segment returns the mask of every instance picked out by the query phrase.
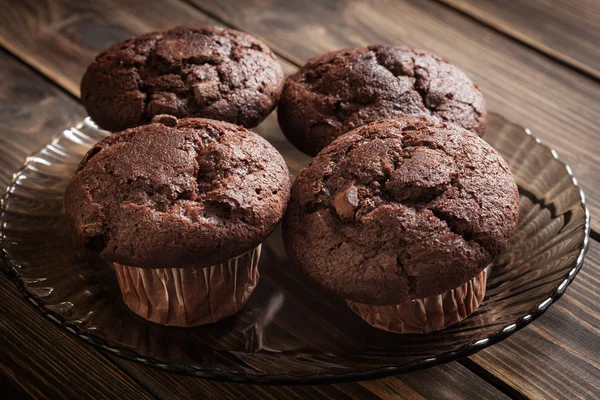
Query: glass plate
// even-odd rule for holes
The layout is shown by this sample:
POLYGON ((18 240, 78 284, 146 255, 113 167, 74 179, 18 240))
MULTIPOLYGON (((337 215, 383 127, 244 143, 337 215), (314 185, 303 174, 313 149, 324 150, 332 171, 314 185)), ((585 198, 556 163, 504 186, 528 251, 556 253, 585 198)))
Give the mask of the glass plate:
MULTIPOLYGON (((589 238, 589 216, 584 197, 569 167, 559 161, 556 152, 542 145, 528 130, 492 114, 485 139, 506 158, 520 188, 521 204, 518 229, 506 252, 494 260, 484 302, 475 313, 464 321, 439 332, 423 335, 398 335, 372 328, 348 308, 342 299, 323 293, 289 264, 282 246, 280 231, 274 232, 264 244, 260 264, 261 280, 246 306, 236 315, 211 325, 194 328, 168 328, 148 322, 135 315, 123 304, 112 267, 75 246, 63 213, 63 193, 70 178, 87 149, 106 135, 88 119, 75 128, 63 131, 47 146, 27 159, 26 164, 18 171, 1 204, 1 234, 2 256, 16 282, 30 301, 50 319, 74 335, 113 354, 164 369, 210 378, 263 383, 311 383, 373 378, 428 367, 469 355, 506 338, 538 317, 562 295, 581 267, 589 238)), ((289 149, 284 153, 294 176, 307 160, 289 149)))

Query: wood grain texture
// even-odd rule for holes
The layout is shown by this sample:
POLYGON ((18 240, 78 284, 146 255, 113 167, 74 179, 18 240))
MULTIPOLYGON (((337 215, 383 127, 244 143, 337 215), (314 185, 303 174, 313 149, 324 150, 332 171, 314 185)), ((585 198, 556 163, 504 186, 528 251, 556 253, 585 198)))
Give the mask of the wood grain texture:
MULTIPOLYGON (((558 151, 562 159, 570 164, 585 190, 593 214, 600 213, 600 182, 597 178, 597 166, 600 162, 600 135, 596 118, 600 109, 600 85, 588 78, 539 54, 520 44, 438 3, 415 0, 366 2, 349 0, 289 2, 285 0, 233 0, 217 2, 205 0, 191 0, 201 9, 229 24, 241 28, 262 38, 278 52, 289 59, 301 64, 314 55, 347 47, 353 47, 376 43, 406 44, 432 51, 443 56, 467 72, 469 76, 481 86, 490 109, 530 129, 547 144, 558 151)), ((596 231, 600 230, 600 220, 592 219, 592 226, 596 231)))
POLYGON ((95 350, 64 332, 47 320, 31 305, 26 303, 21 295, 5 274, 0 273, 0 372, 16 386, 33 398, 83 398, 106 399, 114 398, 114 394, 118 393, 124 398, 141 399, 153 397, 125 373, 107 360, 95 350))
POLYGON ((82 119, 85 115, 84 109, 60 90, 47 83, 42 77, 34 73, 4 51, 0 49, 0 69, 2 76, 0 80, 0 127, 2 133, 0 137, 0 191, 4 191, 10 180, 13 172, 20 167, 25 159, 33 150, 38 148, 47 142, 49 138, 65 127, 70 126, 82 119))
MULTIPOLYGON (((112 389, 132 398, 150 398, 149 394, 133 380, 99 353, 56 327, 29 304, 4 274, 0 271, 0 373, 3 377, 2 381, 10 380, 16 388, 34 398, 73 398, 91 396, 98 398, 106 398, 112 389), (71 385, 75 380, 78 385, 71 385)), ((81 120, 85 114, 82 106, 5 52, 0 50, 0 69, 2 76, 0 83, 0 184, 3 190, 10 180, 12 174, 23 162, 30 153, 40 147, 59 131, 81 120)), ((0 393, 10 397, 3 387, 0 393)))
POLYGON ((583 268, 561 299, 548 310, 545 314, 522 331, 516 333, 510 338, 486 349, 469 358, 519 392, 531 398, 552 399, 600 398, 600 315, 598 308, 600 301, 600 243, 592 240, 583 268))
MULTIPOLYGON (((6 11, 0 14, 0 44, 74 95, 79 97, 80 81, 86 68, 101 51, 117 42, 138 34, 169 29, 178 25, 196 25, 217 22, 190 5, 178 0, 150 0, 142 3, 134 1, 103 0, 83 3, 71 0, 61 0, 49 1, 27 0, 15 4, 10 0, 0 0, 0 6, 6 11)), ((292 73, 296 67, 281 59, 285 73, 292 73)))
POLYGON ((461 399, 504 399, 508 397, 490 385, 482 384, 480 378, 466 368, 456 363, 449 364, 425 370, 372 381, 326 385, 299 385, 285 386, 251 385, 210 381, 187 376, 178 376, 120 359, 114 359, 116 363, 159 396, 164 398, 171 397, 184 399, 193 398, 221 398, 272 399, 368 399, 385 398, 422 399, 444 398, 461 399), (435 381, 435 385, 426 384, 435 381))
POLYGON ((10 0, 0 0, 0 7, 4 10, 0 15, 0 44, 75 95, 79 97, 79 84, 86 67, 100 51, 113 44, 136 34, 169 28, 178 25, 207 23, 211 20, 182 2, 153 0, 142 2, 110 0, 82 2, 64 0, 50 1, 26 0, 18 3, 10 0))
MULTIPOLYGON (((460 16, 444 13, 443 7, 423 2, 404 2, 367 7, 355 2, 340 1, 329 3, 304 2, 300 5, 269 1, 210 3, 203 0, 194 0, 200 7, 225 22, 245 29, 262 37, 278 50, 295 49, 287 57, 301 62, 318 53, 338 48, 381 42, 405 42, 414 46, 428 48, 446 56, 465 69, 481 83, 492 109, 533 129, 535 134, 557 149, 566 160, 575 165, 575 172, 586 187, 589 201, 600 188, 596 176, 598 157, 589 152, 596 152, 600 137, 594 124, 593 109, 600 109, 600 89, 596 83, 548 60, 515 43, 460 16), (571 96, 581 96, 593 106, 587 110, 577 110, 577 101, 569 105, 571 96), (555 116, 551 110, 569 107, 573 116, 555 116), (582 122, 588 126, 586 133, 577 132, 574 126, 582 122), (589 159, 576 149, 588 147, 589 159), (263 13, 250 12, 257 7, 267 11, 263 13), (342 16, 343 22, 336 23, 336 15, 342 16)), ((474 361, 526 396, 537 397, 560 396, 561 390, 568 397, 592 397, 600 383, 596 354, 600 352, 597 305, 600 299, 593 288, 600 282, 600 263, 598 259, 598 243, 594 242, 583 271, 564 297, 539 320, 515 336, 472 357, 474 361)), ((593 200, 593 213, 598 212, 598 203, 593 200)))
POLYGON ((562 1, 556 0, 438 0, 502 32, 576 68, 600 80, 600 3, 595 0, 562 1))
MULTIPOLYGON (((51 390, 60 384, 73 386, 72 390, 82 390, 88 380, 96 380, 96 373, 106 373, 99 380, 97 391, 103 390, 106 395, 120 395, 125 398, 129 392, 121 387, 118 378, 115 383, 114 390, 104 387, 104 383, 112 377, 107 371, 114 371, 116 366, 97 354, 94 359, 100 366, 89 365, 80 359, 97 353, 76 340, 60 332, 21 299, 20 295, 13 293, 14 300, 10 304, 13 319, 24 316, 24 321, 15 322, 14 335, 31 332, 27 327, 42 324, 34 330, 43 338, 18 343, 12 335, 5 341, 20 344, 19 350, 13 346, 2 346, 7 353, 5 360, 16 360, 3 369, 4 374, 32 393, 42 393, 48 384, 51 390), (53 371, 64 363, 63 355, 78 365, 72 368, 73 375, 65 375, 69 380, 63 380, 58 373, 47 383, 42 371, 53 371), (32 351, 48 357, 40 360, 37 355, 28 355, 32 351), (37 374, 33 380, 28 374, 29 368, 37 374), (66 348, 78 353, 78 358, 72 355, 66 348), (43 345, 45 350, 38 349, 43 345)), ((411 398, 454 395, 458 398, 503 398, 503 394, 457 363, 453 363, 433 370, 374 381, 353 384, 270 388, 269 392, 275 391, 285 397, 299 398, 372 398, 397 396, 411 398), (436 381, 436 385, 429 385, 432 379, 436 381)), ((137 381, 154 394, 164 398, 196 398, 200 397, 227 398, 240 396, 276 398, 260 387, 220 383, 172 374, 122 360, 115 360, 121 367, 133 375, 137 381)), ((74 88, 79 78, 76 74, 83 70, 93 55, 85 56, 85 51, 78 52, 79 46, 74 46, 69 59, 63 63, 68 66, 61 72, 58 64, 55 72, 46 71, 49 77, 71 83, 64 88, 74 88)), ((83 116, 81 106, 67 96, 59 95, 56 101, 38 101, 35 112, 45 115, 55 114, 59 117, 69 115, 75 120, 83 116), (47 114, 44 108, 48 105, 52 106, 47 114)), ((104 38, 100 33, 95 39, 109 44, 119 39, 119 35, 110 33, 110 26, 120 32, 125 30, 111 16, 110 4, 99 3, 93 14, 96 19, 96 29, 110 38, 104 38)), ((291 146, 282 137, 272 116, 258 129, 277 146, 291 146)), ((72 125, 72 118, 51 123, 48 132, 40 136, 35 145, 23 144, 22 153, 29 154, 52 133, 72 125)), ((145 18, 142 11, 133 10, 129 15, 118 17, 130 19, 128 27, 141 26, 140 31, 160 29, 165 26, 149 27, 153 22, 136 21, 136 18, 145 18)), ((51 9, 53 15, 62 15, 80 28, 85 24, 72 22, 78 19, 54 3, 51 7, 39 2, 40 6, 51 9)), ((195 18, 202 22, 205 18, 193 9, 184 8, 185 15, 171 16, 179 22, 195 18)), ((49 15, 44 8, 36 9, 34 4, 29 4, 30 8, 21 10, 19 16, 49 15)), ((2 70, 7 81, 14 80, 15 71, 28 69, 21 66, 2 70)), ((38 61, 39 65, 62 61, 47 51, 49 60, 40 57, 38 61)), ((13 96, 2 94, 7 101, 1 105, 3 109, 17 109, 10 101, 13 96)), ((34 83, 44 93, 52 91, 48 84, 40 80, 34 83)), ((53 26, 62 26, 67 23, 62 20, 41 19, 53 26)), ((5 130, 6 124, 0 127, 0 136, 16 135, 21 133, 5 130)), ((15 291, 2 275, 2 281, 7 292, 15 291)), ((30 38, 28 44, 34 51, 37 45, 34 38, 30 38)), ((63 397, 78 397, 64 389, 63 397)), ((159 8, 154 11, 161 15, 169 13, 159 8)), ((0 292, 0 301, 11 297, 0 292)), ((19 93, 23 87, 16 87, 11 91, 19 93)), ((156 18, 156 24, 165 23, 162 19, 156 18)), ((83 37, 78 33, 72 33, 74 37, 83 37)), ((87 11, 79 11, 85 16, 87 11)), ((289 63, 285 68, 290 71, 289 63)))
MULTIPOLYGON (((87 3, 83 6, 76 1, 68 0, 46 1, 28 0, 9 6, 10 0, 0 0, 0 4, 7 12, 0 13, 0 44, 75 96, 79 96, 79 84, 85 70, 99 52, 117 42, 133 35, 172 28, 177 25, 194 25, 217 22, 192 7, 178 0, 167 1, 153 0, 145 2, 106 0, 87 3)), ((278 126, 274 113, 255 131, 270 141, 284 156, 293 154, 299 162, 289 167, 293 170, 298 170, 310 160, 307 156, 302 155, 285 139, 278 126)), ((296 66, 284 60, 280 60, 285 74, 289 75, 296 70, 296 66)), ((19 113, 30 112, 17 105, 8 105, 2 108, 10 113, 17 109, 19 113)), ((57 124, 46 123, 43 129, 52 129, 57 124)), ((7 172, 12 173, 18 165, 11 164, 7 172)), ((10 86, 10 81, 2 80, 0 84, 10 86)), ((49 108, 50 115, 60 115, 49 108)), ((83 118, 85 110, 78 114, 83 118)), ((12 91, 7 87, 7 93, 12 91)))

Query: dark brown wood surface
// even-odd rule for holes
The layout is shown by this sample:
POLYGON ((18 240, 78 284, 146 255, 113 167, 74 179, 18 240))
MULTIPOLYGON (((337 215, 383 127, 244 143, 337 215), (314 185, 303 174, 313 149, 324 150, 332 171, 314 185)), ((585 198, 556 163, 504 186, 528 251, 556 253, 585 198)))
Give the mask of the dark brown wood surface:
POLYGON ((571 286, 567 289, 566 294, 543 315, 526 328, 507 339, 474 355, 469 359, 520 393, 531 398, 547 399, 556 398, 574 399, 579 398, 597 398, 600 394, 600 317, 599 309, 600 299, 600 243, 592 241, 584 266, 571 286))
MULTIPOLYGON (((33 1, 17 3, 1 0, 0 44, 14 55, 0 51, 0 185, 4 185, 25 156, 47 141, 50 135, 82 118, 85 112, 76 99, 80 76, 95 54, 104 47, 133 34, 168 28, 176 24, 222 23, 259 35, 289 62, 281 60, 287 73, 293 72, 303 61, 320 52, 375 42, 403 43, 436 51, 460 66, 482 85, 491 109, 527 126, 568 160, 586 190, 595 215, 599 208, 600 185, 596 177, 600 139, 596 121, 600 103, 600 84, 564 65, 565 58, 557 62, 517 42, 494 30, 511 33, 496 26, 492 29, 457 12, 431 1, 402 1, 396 2, 312 1, 294 2, 263 0, 210 2, 195 0, 193 5, 177 0, 138 3, 102 0, 87 4, 71 1, 33 1), (17 146, 8 147, 8 136, 24 138, 17 146)), ((598 288, 600 284, 600 245, 593 240, 583 271, 561 300, 532 325, 512 337, 465 360, 432 369, 374 381, 333 385, 274 387, 222 383, 171 374, 100 353, 64 333, 26 303, 4 275, 0 276, 0 385, 13 384, 16 393, 27 393, 33 397, 80 397, 86 393, 95 397, 224 398, 493 398, 507 397, 555 398, 598 397, 600 387, 598 288)), ((260 131, 282 151, 289 149, 272 116, 260 131)))
POLYGON ((170 399, 188 399, 197 398, 220 399, 242 398, 253 399, 319 399, 323 398, 340 399, 375 399, 394 395, 409 399, 437 398, 474 399, 505 399, 505 395, 459 364, 446 365, 423 371, 372 381, 331 385, 303 386, 269 386, 236 384, 206 380, 169 373, 103 354, 72 337, 49 321, 43 318, 33 306, 25 302, 21 294, 5 275, 0 275, 0 361, 0 383, 4 382, 33 398, 81 399, 85 398, 102 399, 120 398, 135 399, 155 398, 170 399), (433 380, 438 384, 428 385, 433 380))
MULTIPOLYGON (((220 20, 259 36, 280 54, 300 65, 312 56, 345 47, 353 47, 376 43, 389 43, 404 44, 432 51, 443 56, 467 72, 480 86, 486 98, 489 109, 530 129, 547 144, 556 149, 564 160, 571 165, 585 188, 593 214, 600 213, 600 185, 595 184, 600 157, 600 136, 597 123, 600 106, 600 84, 531 50, 524 46, 436 2, 415 0, 384 1, 358 1, 344 0, 330 1, 308 0, 297 2, 282 0, 232 0, 226 1, 192 0, 199 8, 220 20)), ((600 220, 592 220, 593 228, 600 231, 600 220)))
POLYGON ((203 393, 208 398, 289 399, 317 399, 321 398, 346 399, 357 398, 366 399, 399 397, 409 399, 446 398, 461 399, 503 399, 508 397, 457 362, 430 369, 377 380, 329 385, 299 385, 287 386, 251 385, 204 380, 193 377, 171 374, 126 361, 115 359, 114 361, 132 376, 161 398, 174 398, 181 399, 194 398, 203 393), (437 382, 431 386, 429 382, 437 382))
MULTIPOLYGON (((0 281, 0 374, 18 388, 36 398, 50 397, 55 398, 110 398, 117 394, 130 398, 194 398, 201 395, 210 398, 236 398, 242 396, 253 398, 377 398, 393 392, 407 398, 447 397, 450 393, 456 398, 505 398, 505 395, 458 363, 377 381, 315 386, 265 386, 222 383, 168 373, 103 354, 72 337, 45 318, 26 301, 6 275, 1 273, 0 281), (432 386, 426 384, 432 378, 441 384, 432 386), (71 381, 77 381, 78 385, 70 385, 71 381)), ((0 65, 5 82, 10 82, 10 87, 3 88, 3 99, 0 103, 0 137, 22 136, 20 149, 8 148, 6 153, 0 152, 2 160, 10 160, 10 167, 19 168, 26 156, 45 143, 60 130, 73 125, 85 116, 84 108, 73 98, 65 94, 5 52, 0 50, 0 65), (16 103, 19 107, 20 113, 10 112, 16 103), (31 88, 36 88, 35 95, 25 96, 31 88)), ((271 141, 279 141, 276 137, 270 136, 271 141)))
POLYGON ((11 180, 12 173, 21 166, 26 156, 30 154, 32 150, 40 147, 46 143, 49 137, 62 129, 80 121, 86 114, 82 106, 78 104, 61 90, 47 82, 39 75, 32 72, 20 62, 1 49, 0 51, 0 117, 2 133, 0 137, 0 185, 2 192, 11 180), (12 139, 19 137, 18 142, 12 139))
POLYGON ((175 25, 206 23, 212 22, 209 18, 199 13, 192 7, 180 1, 163 1, 153 0, 145 2, 104 0, 100 1, 81 2, 66 0, 47 1, 31 0, 16 2, 9 0, 1 0, 0 5, 4 11, 0 15, 0 44, 28 64, 33 66, 42 73, 74 95, 79 97, 79 82, 86 67, 101 50, 117 42, 138 33, 170 28, 175 25))
POLYGON ((146 399, 153 397, 124 371, 113 364, 95 350, 78 340, 69 336, 49 321, 46 321, 34 307, 26 303, 12 282, 3 274, 0 279, 0 373, 32 398, 113 398, 112 393, 121 393, 125 398, 146 399))
POLYGON ((535 1, 525 0, 438 0, 444 3, 546 54, 600 80, 600 30, 597 25, 600 18, 600 3, 596 0, 586 0, 564 1, 542 0, 535 1))

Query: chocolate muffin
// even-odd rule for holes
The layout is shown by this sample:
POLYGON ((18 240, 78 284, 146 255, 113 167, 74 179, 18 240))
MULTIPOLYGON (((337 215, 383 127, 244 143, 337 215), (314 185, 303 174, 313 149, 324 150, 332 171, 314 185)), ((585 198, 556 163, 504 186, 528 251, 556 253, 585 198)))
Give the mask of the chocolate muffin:
POLYGON ((317 56, 308 61, 297 73, 287 78, 278 110, 278 120, 284 134, 299 149, 312 157, 340 135, 355 128, 377 120, 414 115, 428 116, 434 122, 451 122, 482 136, 487 126, 487 112, 483 97, 477 86, 458 68, 435 55, 403 46, 381 45, 372 45, 367 47, 341 50, 317 56))
MULTIPOLYGON (((286 250, 292 262, 324 288, 354 303, 371 306, 401 305, 443 294, 461 287, 478 275, 505 247, 517 224, 519 204, 518 190, 511 173, 502 157, 483 140, 473 133, 452 124, 437 124, 423 117, 408 117, 403 119, 379 121, 356 129, 338 138, 318 154, 307 167, 303 169, 294 183, 288 211, 284 219, 283 236, 286 250)), ((480 285, 485 276, 479 276, 475 292, 471 283, 471 295, 482 297, 480 285)), ((466 294, 468 287, 463 287, 459 293, 466 294)), ((403 328, 387 326, 391 330, 403 328)), ((462 298, 467 303, 473 298, 462 298)))
POLYGON ((264 43, 249 34, 216 26, 206 25, 194 27, 178 27, 165 32, 151 33, 131 38, 115 45, 100 54, 88 68, 81 82, 81 98, 89 115, 101 128, 112 131, 118 131, 148 123, 154 115, 169 114, 178 117, 200 117, 226 121, 250 128, 255 126, 265 119, 276 106, 283 86, 283 73, 280 65, 271 51, 264 43))
POLYGON ((284 214, 289 196, 289 174, 283 158, 265 139, 243 128, 228 123, 204 119, 179 119, 167 115, 155 117, 153 124, 130 129, 108 137, 94 146, 83 159, 65 194, 65 211, 78 241, 108 260, 114 262, 125 301, 132 310, 150 320, 167 325, 189 326, 212 322, 236 312, 245 302, 258 280, 257 265, 261 242, 270 234, 284 214))

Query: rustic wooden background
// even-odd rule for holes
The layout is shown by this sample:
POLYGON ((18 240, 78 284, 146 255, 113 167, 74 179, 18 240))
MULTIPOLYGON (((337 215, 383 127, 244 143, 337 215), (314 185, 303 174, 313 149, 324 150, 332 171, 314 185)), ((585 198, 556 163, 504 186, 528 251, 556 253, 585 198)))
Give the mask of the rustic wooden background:
POLYGON ((390 1, 313 0, 290 1, 284 0, 151 0, 143 2, 108 0, 85 1, 0 0, 0 183, 4 188, 25 157, 62 129, 74 125, 86 115, 79 99, 79 81, 86 67, 100 50, 132 35, 184 24, 215 23, 250 32, 266 41, 279 56, 287 74, 294 71, 309 58, 321 52, 373 43, 402 43, 436 52, 465 70, 482 88, 491 110, 529 128, 571 165, 585 190, 592 214, 593 237, 583 270, 559 302, 533 324, 504 341, 465 359, 427 370, 373 381, 317 386, 258 386, 215 382, 167 373, 107 355, 76 340, 43 318, 0 272, 0 398, 301 398, 600 398, 600 220, 594 218, 600 212, 600 127, 600 2, 595 0, 412 0, 390 1))

